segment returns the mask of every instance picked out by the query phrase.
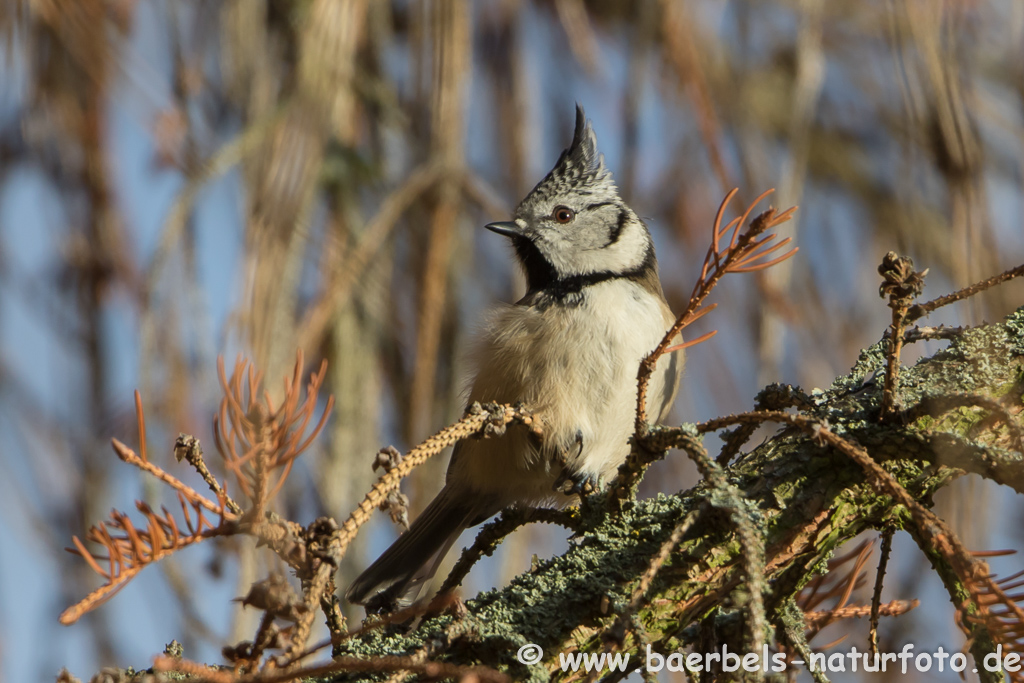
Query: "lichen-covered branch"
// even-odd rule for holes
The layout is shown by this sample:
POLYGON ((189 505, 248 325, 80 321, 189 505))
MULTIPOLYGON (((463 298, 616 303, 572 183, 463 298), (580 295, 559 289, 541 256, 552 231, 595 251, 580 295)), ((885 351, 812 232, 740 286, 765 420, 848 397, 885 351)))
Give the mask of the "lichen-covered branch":
MULTIPOLYGON (((900 372, 899 400, 905 415, 938 396, 971 395, 997 402, 1001 411, 983 401, 964 402, 936 415, 926 410, 908 424, 879 423, 883 387, 873 377, 885 365, 884 344, 865 349, 852 373, 838 379, 828 391, 812 393, 801 414, 866 453, 910 498, 902 506, 888 488, 876 486, 864 467, 819 434, 783 425, 777 434, 723 470, 727 483, 739 492, 746 513, 764 549, 764 603, 770 623, 783 624, 786 607, 841 544, 867 529, 909 529, 920 535, 910 508, 927 509, 934 492, 969 470, 1005 484, 1016 484, 1016 476, 1004 477, 1004 467, 1013 471, 1022 457, 1011 448, 1023 424, 1020 395, 1024 389, 1024 312, 1022 308, 1002 323, 961 331, 947 348, 900 372), (951 457, 966 450, 975 458, 951 457)), ((560 651, 601 652, 601 637, 628 606, 638 611, 630 619, 643 629, 643 645, 633 629, 625 631, 620 649, 640 666, 647 642, 657 652, 670 653, 698 640, 697 623, 709 616, 734 625, 737 649, 745 638, 742 614, 750 599, 741 544, 729 516, 707 508, 671 551, 645 590, 645 600, 638 607, 631 597, 672 534, 689 515, 721 493, 704 481, 690 490, 640 501, 615 510, 606 505, 583 505, 579 530, 566 554, 545 560, 504 587, 467 601, 460 637, 435 650, 437 660, 481 665, 504 671, 517 680, 558 680, 568 676, 557 667, 560 651), (527 642, 542 646, 545 658, 531 668, 516 661, 516 651, 527 642)), ((410 654, 443 633, 456 617, 445 615, 426 620, 409 634, 397 628, 377 629, 343 643, 344 654, 363 657, 410 654)), ((668 443, 693 429, 655 428, 650 433, 651 443, 668 443)), ((980 628, 975 631, 979 643, 987 639, 980 628)))

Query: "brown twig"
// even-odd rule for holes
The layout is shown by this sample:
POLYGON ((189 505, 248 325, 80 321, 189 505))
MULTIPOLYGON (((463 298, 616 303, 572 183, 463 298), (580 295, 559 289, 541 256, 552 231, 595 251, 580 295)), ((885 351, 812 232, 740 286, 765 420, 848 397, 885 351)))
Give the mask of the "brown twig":
POLYGON ((182 532, 172 515, 165 507, 160 515, 143 502, 137 500, 136 507, 148 521, 145 529, 138 529, 126 514, 115 510, 111 512, 111 520, 91 527, 86 534, 85 539, 98 544, 106 550, 106 556, 94 556, 77 536, 72 539, 75 547, 66 550, 82 557, 93 570, 106 580, 105 584, 60 614, 60 623, 70 625, 111 597, 144 568, 177 551, 213 537, 237 533, 237 526, 226 513, 221 514, 220 522, 215 526, 204 515, 200 504, 188 500, 179 490, 178 497, 185 518, 187 533, 182 532), (102 569, 98 560, 107 561, 108 569, 102 569), (189 513, 190 506, 195 516, 195 523, 189 513))
POLYGON ((509 423, 518 421, 527 426, 533 423, 533 417, 524 409, 502 404, 485 404, 473 403, 462 419, 446 427, 411 450, 398 465, 381 476, 357 507, 331 538, 330 547, 336 561, 340 559, 362 525, 366 523, 391 491, 396 490, 402 479, 414 469, 448 447, 466 438, 480 434, 485 436, 501 434, 509 423))
POLYGON ((111 440, 114 451, 123 462, 134 466, 148 473, 177 491, 181 494, 190 502, 198 505, 219 516, 225 512, 223 506, 206 498, 161 468, 141 458, 130 448, 115 438, 111 440))
POLYGON ((218 498, 223 498, 228 509, 236 515, 242 515, 242 509, 226 492, 220 483, 209 470, 205 462, 201 445, 198 439, 193 436, 180 433, 175 442, 174 451, 175 458, 180 462, 183 458, 192 466, 203 479, 218 498))
MULTIPOLYGON (((326 374, 326 361, 322 362, 318 371, 310 375, 305 398, 300 401, 303 363, 303 353, 299 349, 292 377, 285 380, 285 390, 281 405, 276 409, 269 395, 262 388, 262 375, 251 365, 239 358, 229 381, 225 374, 223 360, 218 358, 218 375, 225 394, 213 423, 216 445, 227 467, 235 476, 241 490, 251 501, 256 512, 262 513, 262 509, 282 487, 296 459, 312 442, 323 428, 333 405, 333 397, 329 397, 318 422, 307 435, 307 429, 317 408, 317 398, 326 374), (272 471, 278 475, 272 486, 267 478, 272 471)), ((257 523, 262 519, 262 514, 253 514, 253 521, 257 523)))
POLYGON ((105 579, 106 583, 60 615, 61 623, 70 624, 114 594, 144 568, 177 551, 211 537, 232 534, 245 530, 258 536, 294 565, 295 558, 289 556, 287 538, 295 532, 286 522, 265 521, 262 509, 268 499, 280 488, 294 460, 311 442, 323 426, 332 403, 330 397, 319 422, 308 437, 303 438, 316 406, 317 393, 324 377, 325 365, 311 377, 304 402, 299 401, 302 360, 300 351, 292 380, 287 382, 283 403, 277 411, 267 395, 261 404, 254 401, 259 392, 260 377, 253 367, 239 361, 230 384, 224 376, 223 362, 218 364, 225 396, 221 406, 219 424, 215 421, 219 449, 241 485, 252 496, 254 519, 247 530, 235 523, 241 518, 239 506, 228 499, 224 489, 206 469, 197 444, 181 444, 184 454, 218 495, 217 502, 211 501, 148 460, 144 412, 139 392, 134 393, 140 443, 139 454, 116 439, 112 440, 113 449, 121 460, 151 474, 177 492, 187 531, 181 530, 171 513, 165 509, 160 515, 143 502, 135 503, 148 522, 144 530, 137 528, 127 515, 116 510, 111 513, 111 520, 90 528, 85 539, 103 546, 107 554, 97 559, 76 536, 71 552, 81 555, 88 565, 105 579), (268 490, 266 472, 279 471, 277 485, 268 490), (204 515, 204 510, 218 515, 219 523, 215 525, 204 515), (248 391, 243 391, 242 376, 248 377, 248 391), (97 560, 105 560, 109 566, 104 570, 97 560))
POLYGON ((928 302, 911 307, 908 311, 906 317, 906 322, 911 323, 929 314, 939 308, 970 297, 995 286, 1024 274, 1024 263, 998 275, 976 283, 955 292, 937 298, 928 302))
POLYGON ((458 587, 472 568, 482 557, 491 555, 503 539, 521 526, 536 522, 551 524, 558 524, 575 531, 579 528, 579 516, 571 510, 562 510, 547 508, 511 508, 503 511, 500 516, 486 524, 477 535, 471 547, 464 550, 438 591, 438 595, 444 595, 458 587))
POLYGON ((842 608, 853 590, 864 583, 865 577, 862 569, 873 551, 870 541, 863 541, 847 553, 831 560, 827 564, 827 570, 825 574, 814 578, 800 591, 795 600, 798 607, 805 613, 815 611, 818 606, 834 597, 837 601, 833 608, 842 608), (852 562, 852 567, 847 567, 852 562))
POLYGON ((623 611, 618 615, 614 623, 603 632, 600 639, 604 644, 605 651, 610 652, 624 643, 626 631, 633 626, 633 618, 640 607, 658 573, 683 538, 700 516, 700 510, 695 510, 686 516, 673 530, 672 534, 661 546, 658 552, 651 560, 633 590, 630 601, 623 611))
POLYGON ((315 617, 317 613, 317 608, 334 572, 337 568, 336 563, 329 561, 320 561, 312 580, 304 585, 304 594, 305 610, 299 616, 292 633, 286 655, 293 658, 300 653, 305 650, 315 617))
POLYGON ((879 564, 876 573, 875 582, 872 596, 869 633, 869 654, 874 655, 878 653, 878 631, 879 617, 881 613, 881 597, 884 578, 892 547, 892 540, 894 533, 892 529, 886 529, 882 535, 882 539, 879 564))
POLYGON ((817 421, 802 415, 792 415, 778 411, 763 411, 759 413, 748 413, 712 420, 697 426, 699 432, 713 431, 734 424, 769 421, 784 423, 796 426, 819 442, 833 447, 853 459, 864 471, 868 481, 877 490, 890 496, 895 504, 903 505, 910 513, 914 523, 915 539, 927 550, 935 551, 945 559, 964 585, 984 580, 989 575, 987 565, 971 555, 944 521, 914 499, 898 481, 875 461, 862 446, 839 436, 817 421))
POLYGON ((200 505, 215 514, 220 515, 224 513, 222 505, 212 502, 184 483, 158 466, 149 462, 145 442, 145 418, 140 394, 137 390, 134 395, 137 421, 137 428, 140 440, 139 454, 115 438, 111 440, 114 451, 121 460, 146 472, 163 482, 184 496, 190 503, 200 505))
POLYGON ((262 656, 266 649, 280 645, 278 644, 280 632, 275 623, 275 617, 272 611, 263 611, 256 634, 251 642, 244 642, 232 647, 224 647, 221 654, 229 661, 233 663, 236 672, 248 672, 257 670, 262 656))
POLYGON ((848 555, 829 563, 830 570, 827 575, 814 580, 797 598, 797 604, 807 613, 811 613, 819 604, 836 597, 836 603, 831 610, 819 612, 820 618, 812 625, 808 624, 808 632, 805 637, 809 643, 823 628, 832 622, 825 617, 831 613, 842 614, 841 610, 845 609, 854 590, 866 581, 863 569, 873 552, 873 543, 862 542, 848 555), (840 574, 839 569, 851 558, 855 558, 851 568, 840 574), (821 589, 831 582, 830 586, 822 594, 821 589))
MULTIPOLYGON (((876 611, 875 606, 849 606, 826 611, 809 612, 805 617, 808 628, 819 632, 825 626, 841 619, 858 618, 869 616, 875 621, 878 615, 885 616, 898 616, 906 613, 919 606, 920 600, 894 600, 879 606, 876 611)), ((877 646, 873 646, 873 649, 868 653, 873 655, 877 650, 877 646)))
MULTIPOLYGON (((995 642, 1002 646, 1003 654, 1014 653, 1024 657, 1024 594, 1010 592, 1024 587, 1024 570, 998 581, 994 574, 986 573, 964 582, 973 602, 978 610, 972 614, 967 601, 958 607, 958 623, 970 639, 972 635, 967 624, 977 624, 983 626, 995 642)), ((1024 673, 1019 670, 1015 672, 1008 672, 1009 679, 1015 683, 1024 682, 1024 673)), ((980 565, 987 567, 982 561, 980 565)))
POLYGON ((121 460, 150 474, 176 491, 188 533, 183 533, 175 519, 165 507, 160 515, 144 502, 136 501, 136 507, 147 519, 146 529, 138 529, 127 515, 117 510, 112 511, 110 521, 91 526, 84 538, 103 547, 107 554, 101 557, 94 556, 77 536, 73 537, 74 548, 68 548, 69 552, 80 555, 93 570, 105 579, 106 583, 63 612, 60 617, 61 624, 69 625, 110 598, 144 568, 185 547, 193 545, 211 537, 235 533, 237 515, 226 509, 226 500, 222 495, 214 503, 148 460, 145 444, 145 418, 140 395, 136 390, 135 397, 137 424, 140 440, 139 454, 116 439, 112 439, 112 446, 121 460), (215 525, 204 516, 203 509, 219 516, 219 523, 215 525), (100 566, 98 559, 108 562, 107 570, 100 566))
POLYGON ((646 402, 647 387, 658 359, 668 351, 683 328, 711 310, 710 306, 702 310, 703 303, 722 277, 729 272, 750 272, 767 268, 792 256, 798 249, 794 248, 779 256, 766 261, 764 259, 791 241, 789 237, 773 244, 774 234, 761 236, 767 231, 789 220, 797 207, 779 213, 772 207, 753 219, 746 230, 739 232, 756 205, 774 190, 768 190, 757 197, 741 216, 722 227, 721 222, 728 204, 738 190, 732 189, 719 207, 712 229, 712 239, 705 258, 700 277, 695 285, 686 308, 659 344, 641 363, 638 372, 638 387, 635 431, 639 435, 647 429, 646 402), (727 236, 728 244, 723 251, 721 242, 727 236))
POLYGON ((889 250, 878 269, 879 274, 883 276, 883 283, 880 287, 880 296, 889 298, 888 305, 892 312, 892 319, 889 331, 889 345, 880 416, 880 420, 887 420, 895 413, 897 384, 901 352, 904 340, 904 329, 907 323, 907 312, 914 298, 920 295, 923 289, 924 279, 928 271, 916 272, 912 260, 889 250))

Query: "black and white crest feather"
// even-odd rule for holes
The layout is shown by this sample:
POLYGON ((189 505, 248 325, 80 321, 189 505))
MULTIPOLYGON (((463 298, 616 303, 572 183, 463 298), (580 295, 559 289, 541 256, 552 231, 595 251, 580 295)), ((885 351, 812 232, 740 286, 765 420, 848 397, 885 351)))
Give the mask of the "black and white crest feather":
POLYGON ((603 156, 598 152, 596 136, 589 121, 587 120, 582 106, 577 105, 574 135, 572 143, 566 152, 567 158, 566 163, 573 170, 578 169, 581 175, 595 178, 607 173, 604 164, 603 156))
POLYGON ((598 151, 596 135, 582 107, 577 103, 574 134, 572 142, 568 148, 563 151, 552 170, 538 184, 524 201, 540 202, 567 191, 583 187, 600 187, 607 192, 617 193, 611 174, 605 166, 603 155, 598 151))

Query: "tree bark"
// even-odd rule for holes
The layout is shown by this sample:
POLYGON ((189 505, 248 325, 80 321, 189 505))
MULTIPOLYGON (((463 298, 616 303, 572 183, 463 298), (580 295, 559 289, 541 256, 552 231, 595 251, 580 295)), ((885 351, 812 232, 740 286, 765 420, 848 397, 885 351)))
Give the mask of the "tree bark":
MULTIPOLYGON (((735 653, 751 642, 747 616, 751 585, 744 569, 744 549, 728 511, 746 513, 764 553, 763 600, 768 627, 757 642, 802 637, 802 620, 793 618, 793 599, 801 588, 822 571, 838 547, 867 529, 915 529, 909 511, 872 486, 854 460, 791 426, 782 426, 772 438, 738 458, 724 470, 729 488, 704 481, 688 491, 631 502, 617 509, 596 495, 585 501, 578 513, 579 529, 565 554, 546 559, 502 589, 486 592, 466 602, 464 615, 427 618, 411 633, 394 626, 367 631, 342 643, 335 653, 353 656, 409 655, 462 664, 481 664, 506 672, 515 680, 560 680, 571 677, 558 668, 560 651, 600 652, 614 642, 616 650, 630 653, 630 670, 644 665, 647 645, 662 655, 695 645, 711 631, 735 653), (654 558, 678 526, 692 514, 698 515, 656 574, 632 619, 619 632, 612 629, 654 558), (518 649, 529 642, 543 647, 542 662, 528 667, 515 659, 518 649)), ((895 420, 879 422, 886 339, 863 351, 851 373, 836 380, 830 389, 804 397, 799 412, 866 450, 919 502, 930 508, 934 492, 969 471, 1024 493, 1024 458, 1015 448, 1024 422, 1021 397, 1024 390, 1024 311, 1022 307, 1002 322, 957 333, 946 348, 900 372, 895 420), (1003 408, 978 408, 970 404, 980 396, 997 402, 1003 408)), ((799 391, 773 385, 759 395, 758 408, 781 408, 779 395, 800 396, 799 391)), ((653 429, 649 442, 663 443, 695 432, 693 426, 653 429)), ((953 596, 959 601, 957 578, 929 555, 953 596)), ((974 656, 983 655, 992 642, 977 630, 974 656)))

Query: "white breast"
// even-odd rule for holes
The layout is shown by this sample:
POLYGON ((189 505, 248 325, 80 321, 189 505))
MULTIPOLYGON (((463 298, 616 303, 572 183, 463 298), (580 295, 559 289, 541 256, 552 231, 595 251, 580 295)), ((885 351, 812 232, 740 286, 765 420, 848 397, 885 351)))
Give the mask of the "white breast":
MULTIPOLYGON (((554 457, 564 452, 574 470, 610 480, 629 451, 628 438, 632 434, 636 400, 636 375, 641 359, 657 345, 672 322, 664 302, 633 282, 619 279, 598 284, 585 289, 583 302, 577 307, 546 307, 508 306, 496 310, 478 352, 478 374, 470 392, 469 401, 524 402, 541 420, 544 435, 540 448, 526 436, 525 428, 513 428, 502 438, 465 442, 449 470, 448 479, 484 493, 496 494, 509 501, 540 502, 554 497, 551 488, 563 465, 554 457)), ((675 376, 665 385, 670 358, 660 360, 651 388, 652 412, 657 413, 665 393, 674 394, 675 376)))

